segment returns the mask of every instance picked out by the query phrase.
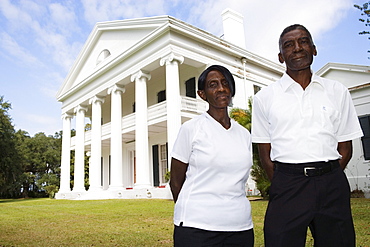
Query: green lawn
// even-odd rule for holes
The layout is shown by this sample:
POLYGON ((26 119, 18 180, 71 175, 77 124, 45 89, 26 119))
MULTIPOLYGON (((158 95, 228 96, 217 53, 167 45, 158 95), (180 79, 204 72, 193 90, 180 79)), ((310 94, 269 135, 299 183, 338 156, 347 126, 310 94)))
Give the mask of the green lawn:
MULTIPOLYGON (((0 246, 132 246, 172 246, 172 236, 173 226, 172 222, 173 202, 169 200, 147 200, 143 199, 131 200, 112 200, 78 201, 42 199, 16 200, 0 200, 0 246)), ((357 237, 357 246, 370 247, 370 199, 357 198, 352 200, 352 205, 357 237)), ((263 200, 252 201, 253 217, 255 228, 256 246, 263 246, 263 236, 262 232, 263 218, 267 203, 263 200)), ((306 245, 310 246, 311 240, 309 236, 306 245)))

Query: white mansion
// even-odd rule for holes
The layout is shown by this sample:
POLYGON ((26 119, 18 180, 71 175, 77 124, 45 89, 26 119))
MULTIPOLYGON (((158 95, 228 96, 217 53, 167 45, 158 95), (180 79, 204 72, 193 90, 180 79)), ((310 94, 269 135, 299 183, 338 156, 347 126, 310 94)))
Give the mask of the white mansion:
MULTIPOLYGON (((207 110, 207 104, 196 95, 198 75, 209 65, 219 64, 228 68, 234 76, 236 84, 236 94, 233 100, 233 107, 248 108, 247 103, 248 98, 261 88, 280 78, 285 70, 283 66, 247 51, 245 45, 243 18, 240 14, 228 9, 222 13, 224 36, 220 38, 175 18, 168 16, 153 17, 97 23, 81 51, 57 95, 58 101, 62 102, 63 133, 60 189, 55 197, 59 199, 99 199, 122 198, 171 198, 165 175, 169 169, 171 149, 182 123, 207 110), (85 156, 89 155, 89 189, 85 190, 85 156), (75 151, 74 164, 73 189, 70 188, 71 173, 71 150, 75 151), (85 123, 91 123, 91 130, 85 130, 85 123), (71 136, 72 124, 75 124, 75 136, 71 136)), ((250 180, 247 185, 252 194, 255 190, 254 182, 250 180)))

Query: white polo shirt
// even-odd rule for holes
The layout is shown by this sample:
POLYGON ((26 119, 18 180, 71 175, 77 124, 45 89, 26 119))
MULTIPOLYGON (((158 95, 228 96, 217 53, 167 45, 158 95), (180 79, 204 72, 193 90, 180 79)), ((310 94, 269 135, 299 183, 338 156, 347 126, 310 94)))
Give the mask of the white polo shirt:
POLYGON ((349 93, 346 87, 339 82, 323 78, 313 74, 311 82, 305 90, 287 74, 285 73, 280 80, 273 83, 256 94, 253 101, 252 122, 252 141, 256 143, 271 143, 271 160, 289 163, 300 163, 340 159, 341 157, 337 150, 337 143, 355 139, 362 136, 362 131, 349 93))
POLYGON ((253 228, 251 216, 251 207, 245 192, 245 185, 252 165, 251 148, 251 139, 248 131, 232 119, 230 128, 226 129, 206 112, 184 123, 181 128, 171 154, 172 157, 184 163, 189 163, 186 174, 186 179, 181 190, 177 201, 175 205, 174 216, 174 225, 180 225, 181 221, 184 226, 213 231, 238 231, 247 230, 253 228))

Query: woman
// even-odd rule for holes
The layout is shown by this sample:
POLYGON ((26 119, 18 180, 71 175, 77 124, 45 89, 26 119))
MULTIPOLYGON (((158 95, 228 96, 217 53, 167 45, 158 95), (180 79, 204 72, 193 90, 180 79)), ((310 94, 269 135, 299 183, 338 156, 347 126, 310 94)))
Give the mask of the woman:
POLYGON ((254 246, 254 237, 250 203, 246 197, 245 186, 252 164, 251 151, 251 141, 249 132, 228 116, 228 107, 235 93, 235 82, 229 70, 219 65, 213 65, 206 69, 200 76, 198 80, 198 95, 209 104, 209 111, 186 122, 182 125, 172 151, 170 188, 175 202, 174 222, 175 226, 174 235, 174 247, 187 246, 254 246))

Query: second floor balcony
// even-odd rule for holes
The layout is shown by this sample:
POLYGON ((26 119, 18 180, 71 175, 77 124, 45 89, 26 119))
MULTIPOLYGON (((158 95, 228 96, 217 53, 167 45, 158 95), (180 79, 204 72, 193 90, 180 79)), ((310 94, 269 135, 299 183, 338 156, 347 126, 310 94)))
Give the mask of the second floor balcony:
MULTIPOLYGON (((163 131, 167 128, 166 124, 167 118, 167 101, 164 101, 148 107, 148 127, 149 135, 153 132, 157 132, 163 131)), ((191 98, 189 97, 181 96, 181 107, 180 105, 181 117, 184 119, 190 119, 197 115, 199 115, 204 112, 208 109, 208 104, 204 101, 200 99, 191 98)), ((135 140, 135 130, 136 114, 132 113, 122 117, 122 130, 123 142, 129 142, 135 140)), ((111 124, 110 122, 102 125, 102 134, 101 138, 104 146, 108 146, 110 142, 111 124)), ((85 131, 85 145, 89 146, 91 142, 91 130, 85 131)), ((74 149, 75 145, 75 137, 71 137, 71 149, 74 149)))

